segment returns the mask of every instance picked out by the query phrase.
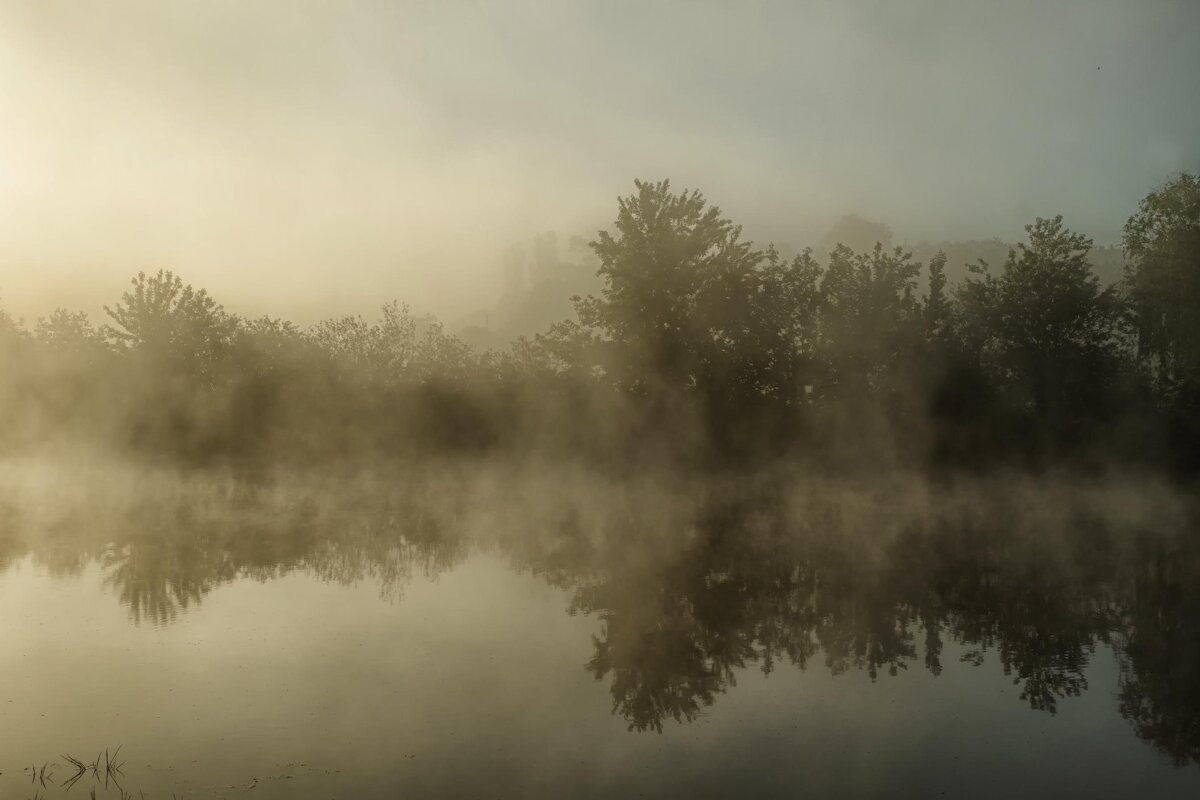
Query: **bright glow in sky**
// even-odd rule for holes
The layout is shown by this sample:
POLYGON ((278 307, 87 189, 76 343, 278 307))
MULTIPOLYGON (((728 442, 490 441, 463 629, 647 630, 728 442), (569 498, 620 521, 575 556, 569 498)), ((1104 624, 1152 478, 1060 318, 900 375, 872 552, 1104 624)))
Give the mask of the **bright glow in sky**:
POLYGON ((61 305, 93 310, 116 297, 137 269, 174 268, 236 311, 310 320, 334 312, 369 311, 391 297, 452 317, 490 303, 498 289, 502 249, 543 229, 590 232, 610 221, 634 177, 670 177, 676 185, 700 188, 754 238, 805 244, 846 211, 884 220, 909 238, 1017 237, 1032 216, 1063 213, 1071 226, 1110 242, 1142 194, 1177 171, 1200 169, 1200 4, 1192 0, 1133 2, 624 2, 325 2, 0 0, 0 304, 29 318, 61 305))

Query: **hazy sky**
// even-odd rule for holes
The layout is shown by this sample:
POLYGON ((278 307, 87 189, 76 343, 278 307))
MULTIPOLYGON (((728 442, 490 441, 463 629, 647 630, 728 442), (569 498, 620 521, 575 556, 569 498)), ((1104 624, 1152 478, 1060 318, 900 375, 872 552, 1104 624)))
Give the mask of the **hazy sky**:
POLYGON ((803 244, 848 210, 884 220, 911 237, 1018 235, 1033 215, 1063 213, 1072 226, 1109 242, 1145 191, 1180 170, 1200 170, 1200 1, 1108 2, 621 2, 327 2, 224 0, 0 0, 0 304, 31 318, 61 304, 92 309, 116 297, 137 269, 173 268, 235 310, 310 320, 326 312, 369 311, 390 297, 452 317, 490 302, 499 285, 500 253, 507 244, 546 229, 590 232, 609 221, 634 177, 671 177, 677 185, 700 188, 753 236, 803 244))

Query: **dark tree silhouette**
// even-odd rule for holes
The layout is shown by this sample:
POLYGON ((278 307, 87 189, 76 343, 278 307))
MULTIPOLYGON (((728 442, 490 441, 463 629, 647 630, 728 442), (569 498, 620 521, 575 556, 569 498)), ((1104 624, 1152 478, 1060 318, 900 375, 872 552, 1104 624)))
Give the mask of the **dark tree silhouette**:
POLYGON ((403 303, 387 303, 378 319, 343 316, 303 329, 278 319, 242 320, 171 272, 139 273, 98 332, 83 314, 59 309, 28 331, 7 315, 0 317, 5 442, 30 444, 52 436, 87 436, 115 447, 204 461, 396 454, 447 447, 457 451, 507 447, 584 452, 608 463, 659 457, 702 467, 795 455, 822 469, 987 467, 1000 463, 1142 463, 1183 471, 1200 467, 1200 331, 1196 306, 1197 179, 1185 175, 1150 194, 1126 227, 1127 278, 1120 290, 1096 276, 1091 239, 1066 229, 1060 218, 1037 220, 994 275, 984 265, 956 284, 953 258, 1003 249, 999 241, 919 245, 928 269, 903 248, 890 248, 887 228, 849 217, 835 228, 837 243, 820 259, 808 248, 790 258, 742 239, 741 229, 696 191, 674 192, 668 182, 635 182, 635 192, 619 200, 613 229, 600 232, 586 258, 580 241, 563 257, 554 236, 539 236, 527 253, 510 258, 505 302, 509 328, 553 311, 546 294, 586 284, 582 275, 595 266, 597 294, 571 298, 576 314, 497 351, 478 351, 430 317, 415 316, 403 303))
POLYGON ((132 290, 124 292, 120 302, 112 307, 105 306, 105 311, 115 325, 104 325, 103 332, 115 345, 158 360, 167 359, 184 368, 209 377, 228 348, 238 324, 237 319, 230 315, 203 290, 196 290, 172 272, 161 270, 152 277, 141 271, 131 282, 132 290))
POLYGON ((1154 359, 1166 381, 1200 382, 1200 177, 1183 174, 1146 195, 1124 228, 1124 246, 1127 259, 1126 287, 1135 311, 1139 347, 1144 354, 1154 359))
POLYGON ((1061 216, 1026 225, 1030 241, 1011 251, 1000 275, 992 275, 984 263, 957 290, 961 336, 974 349, 993 383, 1032 415, 1041 430, 1054 438, 1077 441, 1084 431, 1082 423, 1104 411, 1103 403, 1111 394, 1122 333, 1122 307, 1113 287, 1102 288, 1087 259, 1092 240, 1065 228, 1061 216))

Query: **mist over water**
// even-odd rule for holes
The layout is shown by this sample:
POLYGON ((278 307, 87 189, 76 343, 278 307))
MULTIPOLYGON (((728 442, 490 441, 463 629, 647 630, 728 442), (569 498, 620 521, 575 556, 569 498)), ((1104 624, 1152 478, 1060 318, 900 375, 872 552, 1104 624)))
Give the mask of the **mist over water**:
MULTIPOLYGON (((466 797, 498 784, 514 795, 598 796, 640 790, 720 796, 738 792, 835 791, 854 796, 1096 791, 1186 797, 1197 788, 1194 685, 1198 606, 1195 498, 1164 483, 999 477, 933 484, 906 476, 885 481, 819 480, 788 472, 701 479, 647 471, 616 478, 560 465, 482 461, 416 465, 332 479, 315 471, 246 478, 148 471, 135 465, 9 462, 3 472, 1 570, 10 717, 3 750, 16 766, 110 743, 125 746, 125 785, 202 797, 323 793, 376 796, 400 791, 466 797)), ((29 777, 9 767, 1 778, 13 792, 29 777)))
POLYGON ((0 798, 205 797, 1196 797, 1200 790, 1200 109, 1187 101, 1200 68, 1200 10, 1191 3, 751 3, 193 2, 0 2, 0 711, 0 798))

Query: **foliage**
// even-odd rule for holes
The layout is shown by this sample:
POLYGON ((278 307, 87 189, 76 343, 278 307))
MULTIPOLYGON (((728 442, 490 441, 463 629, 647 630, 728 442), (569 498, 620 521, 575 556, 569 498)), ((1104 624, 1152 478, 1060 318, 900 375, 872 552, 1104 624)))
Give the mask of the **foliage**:
POLYGON ((856 254, 844 245, 837 245, 830 256, 830 264, 822 279, 823 304, 821 314, 823 343, 830 375, 831 390, 841 394, 858 394, 887 385, 901 368, 920 331, 920 305, 915 296, 916 281, 921 265, 911 261, 911 255, 898 248, 886 252, 878 242, 870 253, 856 254))
POLYGON ((96 355, 107 349, 107 344, 102 334, 94 328, 85 312, 72 312, 58 307, 50 316, 39 319, 33 332, 33 338, 58 355, 69 355, 82 358, 96 355))
POLYGON ((1038 219, 1026 228, 1030 241, 1011 251, 1000 275, 992 275, 984 262, 979 265, 976 276, 965 281, 957 291, 959 327, 964 341, 970 342, 994 384, 1011 396, 1039 422, 1061 432, 1072 430, 1075 422, 1091 413, 1112 386, 1122 338, 1122 306, 1113 287, 1102 288, 1088 261, 1091 240, 1064 227, 1061 215, 1051 219, 1038 219))
POLYGON ((105 325, 102 330, 104 335, 119 348, 131 350, 158 360, 168 360, 200 375, 210 376, 231 341, 237 326, 237 320, 230 315, 203 290, 196 290, 172 272, 161 270, 152 277, 141 271, 131 282, 133 290, 124 292, 120 302, 103 310, 116 325, 105 325))
MULTIPOLYGON (((591 242, 599 291, 572 299, 575 314, 497 351, 477 350, 433 318, 416 316, 403 303, 386 303, 376 320, 344 315, 303 329, 279 318, 240 319, 170 271, 137 275, 98 331, 83 314, 59 309, 28 330, 0 311, 0 400, 6 409, 0 428, 5 446, 67 436, 184 460, 285 458, 505 446, 585 452, 599 460, 666 457, 687 462, 799 455, 832 466, 1001 461, 1010 456, 1161 460, 1166 440, 1200 442, 1200 393, 1196 369, 1195 238, 1196 179, 1186 176, 1150 194, 1125 229, 1129 271, 1124 287, 1104 285, 1092 267, 1092 240, 1065 227, 1061 217, 1036 220, 994 275, 982 260, 967 279, 953 282, 950 255, 921 245, 927 264, 887 242, 891 232, 860 220, 843 221, 838 239, 869 233, 875 242, 865 250, 838 243, 821 258, 808 248, 790 258, 742 239, 742 229, 696 191, 675 192, 668 181, 635 183, 635 192, 619 200, 614 225, 591 242)), ((575 283, 586 260, 576 249, 567 262, 550 236, 535 240, 531 261, 511 260, 509 309, 575 283)))
POLYGON ((1149 193, 1124 228, 1124 247, 1127 260, 1125 287, 1134 308, 1139 349, 1153 360, 1167 382, 1200 383, 1200 177, 1183 173, 1175 179, 1149 193))
POLYGON ((763 255, 740 240, 740 229, 721 217, 719 208, 709 206, 698 192, 671 193, 669 182, 649 183, 637 181, 637 194, 620 199, 615 236, 604 230, 592 245, 601 262, 599 273, 604 282, 600 297, 589 296, 576 303, 581 324, 614 344, 621 373, 614 376, 620 384, 635 392, 647 392, 658 383, 676 390, 695 385, 719 357, 720 349, 737 348, 751 294, 757 290, 755 272, 763 255))

